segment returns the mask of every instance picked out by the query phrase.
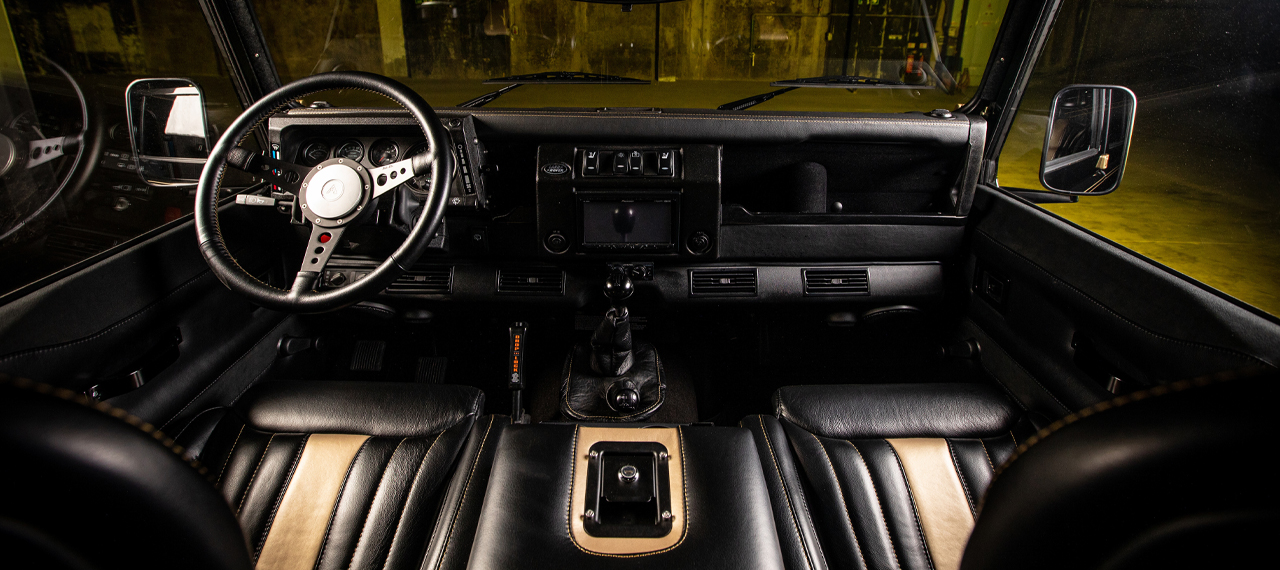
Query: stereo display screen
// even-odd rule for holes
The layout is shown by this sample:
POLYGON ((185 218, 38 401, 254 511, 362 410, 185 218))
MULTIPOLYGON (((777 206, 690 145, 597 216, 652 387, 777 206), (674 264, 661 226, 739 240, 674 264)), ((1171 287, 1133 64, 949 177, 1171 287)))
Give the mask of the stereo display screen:
POLYGON ((674 201, 582 201, 582 237, 584 245, 641 244, 673 244, 674 201))

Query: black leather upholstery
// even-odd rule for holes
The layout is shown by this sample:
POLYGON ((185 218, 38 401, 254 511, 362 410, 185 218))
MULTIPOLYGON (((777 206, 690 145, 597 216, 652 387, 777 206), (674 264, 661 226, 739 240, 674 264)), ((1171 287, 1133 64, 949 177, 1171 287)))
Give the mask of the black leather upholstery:
POLYGON ((240 529, 225 502, 161 432, 109 405, 93 403, 68 391, 0 377, 0 447, 5 465, 0 474, 4 497, 0 502, 0 552, 6 566, 52 568, 136 568, 249 569, 251 565, 240 529))
MULTIPOLYGON (((426 551, 429 540, 433 548, 444 549, 446 542, 433 540, 433 532, 449 534, 460 517, 445 517, 441 510, 452 510, 444 501, 454 478, 471 475, 482 446, 467 443, 483 404, 483 393, 471 387, 357 382, 273 382, 254 387, 218 424, 200 456, 218 487, 238 518, 255 562, 260 555, 299 458, 313 434, 331 433, 369 435, 354 456, 342 481, 315 568, 418 568, 425 557, 440 556, 426 551)), ((489 417, 478 421, 490 438, 494 424, 505 420, 489 417)))
POLYGON ((567 418, 599 422, 624 422, 645 420, 657 412, 665 400, 662 363, 654 346, 650 344, 637 342, 627 356, 633 359, 629 369, 620 376, 601 375, 591 368, 593 352, 587 345, 580 343, 574 347, 564 364, 561 392, 560 410, 567 418), (624 386, 636 391, 639 396, 635 410, 618 409, 613 406, 613 389, 624 386))
POLYGON ((1274 429, 1274 405, 1280 394, 1280 377, 1273 372, 1264 376, 1227 380, 1220 378, 1183 382, 1124 397, 1070 416, 1048 428, 1051 434, 1028 442, 1029 448, 1003 469, 992 486, 967 546, 962 567, 967 570, 1040 568, 1247 568, 1274 557, 1271 543, 1280 527, 1280 494, 1272 466, 1274 446, 1266 435, 1274 429))
POLYGON ((786 420, 805 430, 831 438, 956 437, 992 436, 1007 432, 1020 412, 1000 390, 988 385, 958 384, 889 384, 782 387, 774 395, 774 405, 778 418, 786 420))
POLYGON ((500 442, 469 564, 473 569, 546 568, 725 568, 739 570, 782 567, 768 499, 750 434, 736 428, 680 427, 685 461, 688 531, 683 540, 670 549, 643 555, 603 555, 586 552, 570 539, 568 522, 576 426, 559 424, 509 425, 500 442))
POLYGON ((774 516, 788 569, 850 568, 932 570, 934 566, 916 503, 900 456, 888 438, 943 438, 970 512, 975 515, 996 468, 1011 456, 1018 445, 1035 433, 1035 426, 998 389, 984 385, 948 384, 914 384, 902 385, 803 386, 783 388, 775 395, 778 419, 758 415, 744 419, 742 425, 755 433, 773 505, 774 516))

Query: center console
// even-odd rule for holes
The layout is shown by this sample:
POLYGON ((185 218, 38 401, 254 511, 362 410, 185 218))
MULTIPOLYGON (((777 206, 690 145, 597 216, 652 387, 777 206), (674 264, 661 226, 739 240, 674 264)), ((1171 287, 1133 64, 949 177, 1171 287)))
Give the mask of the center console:
POLYGON ((753 438, 747 429, 708 426, 628 427, 544 423, 507 426, 501 437, 488 482, 468 568, 687 568, 782 569, 783 563, 764 476, 753 438))
POLYGON ((537 193, 537 221, 543 257, 595 257, 615 259, 638 255, 647 258, 714 258, 718 244, 720 220, 720 146, 711 145, 632 145, 624 146, 547 144, 538 148, 537 193))

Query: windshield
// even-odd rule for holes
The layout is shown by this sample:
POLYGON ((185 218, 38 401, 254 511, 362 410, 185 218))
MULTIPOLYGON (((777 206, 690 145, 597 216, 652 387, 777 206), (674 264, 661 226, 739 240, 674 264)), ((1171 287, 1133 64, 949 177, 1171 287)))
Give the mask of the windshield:
MULTIPOLYGON (((753 110, 833 111, 899 111, 954 108, 970 100, 981 80, 1009 0, 684 0, 667 3, 629 6, 554 0, 255 0, 255 9, 281 79, 287 82, 317 73, 336 70, 363 70, 403 80, 437 106, 457 105, 518 81, 484 84, 487 79, 551 72, 579 72, 642 80, 645 84, 526 83, 485 104, 491 107, 624 107, 713 108, 779 89, 771 82, 830 76, 859 76, 879 80, 802 86, 751 106, 753 110)), ((357 97, 334 104, 378 104, 377 99, 357 97)))

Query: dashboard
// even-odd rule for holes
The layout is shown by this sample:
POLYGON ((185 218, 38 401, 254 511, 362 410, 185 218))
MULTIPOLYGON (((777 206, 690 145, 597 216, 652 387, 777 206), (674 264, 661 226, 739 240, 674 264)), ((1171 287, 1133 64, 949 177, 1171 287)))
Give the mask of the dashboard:
MULTIPOLYGON (((583 305, 597 291, 609 267, 624 266, 637 281, 637 289, 666 301, 696 303, 780 302, 923 303, 942 295, 944 268, 956 262, 974 194, 985 132, 984 120, 959 114, 850 115, 765 113, 725 116, 713 111, 444 109, 437 111, 449 133, 457 167, 445 218, 426 256, 385 292, 386 297, 430 301, 502 301, 583 305)), ((340 156, 374 168, 428 150, 420 129, 404 111, 388 109, 301 108, 269 120, 270 148, 281 158, 309 165, 340 156)), ((339 246, 323 278, 324 287, 342 287, 367 275, 412 222, 428 182, 423 176, 382 197, 361 222, 364 229, 339 246)))

